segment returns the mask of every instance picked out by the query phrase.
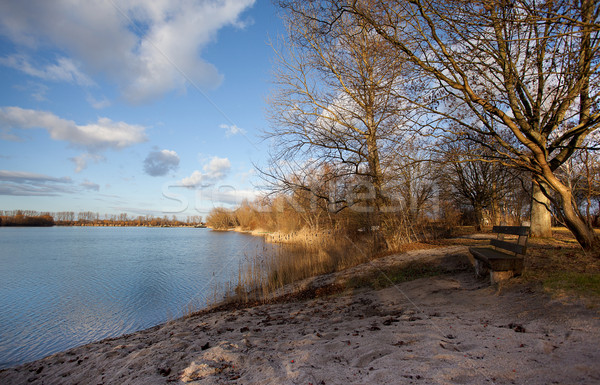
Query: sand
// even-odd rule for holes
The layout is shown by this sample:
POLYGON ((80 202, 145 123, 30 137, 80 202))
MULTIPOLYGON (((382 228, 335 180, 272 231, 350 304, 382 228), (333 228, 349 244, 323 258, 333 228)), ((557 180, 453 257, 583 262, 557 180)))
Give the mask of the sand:
POLYGON ((559 301, 516 280, 499 288, 490 286, 487 280, 475 278, 471 268, 465 269, 467 250, 463 247, 447 247, 439 249, 416 251, 390 256, 344 272, 319 277, 299 284, 305 294, 296 299, 242 309, 215 310, 180 319, 129 335, 93 343, 0 372, 0 384, 356 384, 600 384, 600 322, 598 312, 574 301, 559 301), (366 289, 339 292, 343 280, 370 269, 384 269, 409 260, 435 261, 453 271, 444 275, 410 281, 380 290, 366 289), (319 291, 330 295, 314 297, 319 291))

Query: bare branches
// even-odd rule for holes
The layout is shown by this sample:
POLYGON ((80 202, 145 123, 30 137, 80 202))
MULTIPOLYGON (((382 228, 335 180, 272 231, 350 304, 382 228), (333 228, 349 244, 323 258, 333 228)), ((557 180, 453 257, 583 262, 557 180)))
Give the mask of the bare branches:
POLYGON ((276 90, 269 100, 270 106, 269 115, 272 127, 265 135, 274 145, 269 171, 262 174, 271 178, 273 183, 291 190, 297 189, 312 190, 306 183, 307 173, 319 173, 338 183, 365 180, 372 184, 376 192, 375 206, 382 200, 381 190, 386 181, 386 173, 402 141, 404 104, 396 92, 401 86, 402 58, 384 54, 385 43, 381 37, 366 28, 348 13, 333 14, 333 9, 321 7, 321 3, 290 1, 282 4, 289 33, 282 49, 277 51, 279 61, 275 76, 276 90), (296 167, 288 167, 292 158, 296 167), (326 25, 321 20, 331 20, 326 25))
POLYGON ((418 0, 409 1, 389 0, 375 2, 355 1, 333 6, 351 13, 367 24, 388 43, 395 53, 406 60, 442 94, 439 106, 427 106, 420 94, 407 96, 408 100, 428 114, 438 115, 436 130, 458 134, 462 138, 476 142, 506 157, 505 163, 529 170, 537 181, 548 186, 560 208, 559 213, 585 248, 599 247, 600 239, 584 226, 571 189, 558 179, 554 172, 568 160, 585 141, 586 137, 600 127, 599 111, 600 53, 599 5, 594 0, 538 2, 523 0, 512 1, 418 0))

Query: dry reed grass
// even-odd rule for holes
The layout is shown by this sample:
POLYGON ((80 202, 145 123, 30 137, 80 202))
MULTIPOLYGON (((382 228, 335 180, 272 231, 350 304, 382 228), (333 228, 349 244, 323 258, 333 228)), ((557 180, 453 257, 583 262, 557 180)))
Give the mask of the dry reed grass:
POLYGON ((374 257, 372 237, 368 236, 361 236, 353 240, 345 234, 332 231, 314 232, 304 230, 288 234, 275 233, 267 235, 267 241, 278 243, 273 247, 266 247, 262 252, 247 257, 245 263, 240 266, 236 283, 226 288, 226 300, 242 302, 255 301, 263 301, 275 292, 288 284, 312 277, 345 269, 368 261, 374 257))
POLYGON ((323 274, 339 271, 367 262, 379 256, 407 250, 407 246, 416 244, 423 240, 436 239, 445 235, 448 227, 426 223, 416 226, 402 220, 398 217, 388 217, 378 231, 358 231, 353 234, 342 228, 331 228, 320 231, 311 230, 307 228, 292 232, 276 232, 264 234, 267 244, 273 244, 277 247, 267 247, 255 254, 247 256, 245 263, 240 265, 237 279, 221 288, 226 301, 235 302, 264 301, 278 290, 291 283, 323 274))

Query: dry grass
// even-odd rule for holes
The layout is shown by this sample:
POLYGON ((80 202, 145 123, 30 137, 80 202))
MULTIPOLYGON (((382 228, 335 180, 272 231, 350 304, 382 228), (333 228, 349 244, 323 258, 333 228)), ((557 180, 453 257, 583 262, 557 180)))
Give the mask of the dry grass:
POLYGON ((299 232, 294 234, 283 235, 279 234, 271 235, 270 240, 279 242, 278 246, 247 258, 247 262, 240 267, 237 282, 234 288, 228 291, 228 300, 245 302, 261 300, 288 284, 308 278, 345 269, 366 262, 374 257, 372 241, 369 237, 363 237, 353 241, 345 235, 332 232, 322 233, 299 232))
MULTIPOLYGON (((584 252, 579 244, 567 228, 552 228, 552 238, 529 238, 527 253, 524 261, 525 265, 523 275, 516 282, 522 281, 539 286, 553 295, 559 297, 576 297, 592 303, 600 304, 600 258, 596 258, 590 253, 584 252)), ((457 245, 474 246, 488 244, 489 240, 481 239, 454 238, 438 240, 431 242, 437 245, 457 245)), ((465 227, 461 231, 462 235, 475 233, 474 229, 465 227)), ((492 227, 484 229, 483 233, 490 233, 492 227)))
POLYGON ((556 297, 574 297, 584 300, 593 306, 600 305, 600 258, 595 257, 590 253, 584 252, 569 231, 565 229, 553 228, 553 238, 530 238, 522 280, 536 284, 556 297))
MULTIPOLYGON (((319 232, 304 229, 290 233, 275 232, 266 235, 266 240, 279 246, 272 250, 265 250, 261 253, 249 257, 245 264, 240 267, 237 282, 228 292, 229 301, 259 301, 270 296, 276 291, 291 283, 320 275, 343 270, 385 255, 419 249, 437 247, 418 240, 427 238, 421 234, 423 228, 418 231, 399 226, 394 234, 390 231, 379 233, 358 233, 351 236, 342 230, 330 229, 319 232), (393 245, 388 241, 393 238, 393 245)), ((439 231, 431 233, 435 239, 439 231)))
MULTIPOLYGON (((343 270, 385 255, 412 250, 454 245, 472 246, 488 243, 486 239, 475 239, 455 238, 399 243, 397 250, 386 250, 375 252, 373 236, 364 236, 352 239, 342 233, 327 232, 319 233, 301 231, 290 234, 270 233, 268 240, 278 243, 250 257, 240 267, 238 276, 234 283, 229 283, 218 289, 219 293, 227 293, 226 297, 229 302, 247 303, 263 301, 285 285, 311 277, 343 270)), ((578 243, 568 231, 554 228, 553 238, 530 238, 523 276, 515 281, 536 285, 556 296, 583 298, 589 303, 600 305, 600 260, 582 251, 578 243)), ((395 276, 398 282, 427 276, 445 273, 434 266, 400 266, 398 271, 386 272, 386 276, 395 276)), ((378 276, 356 277, 349 285, 353 286, 384 287, 389 278, 384 281, 378 276)), ((474 228, 461 228, 458 232, 462 235, 473 234, 474 228)))

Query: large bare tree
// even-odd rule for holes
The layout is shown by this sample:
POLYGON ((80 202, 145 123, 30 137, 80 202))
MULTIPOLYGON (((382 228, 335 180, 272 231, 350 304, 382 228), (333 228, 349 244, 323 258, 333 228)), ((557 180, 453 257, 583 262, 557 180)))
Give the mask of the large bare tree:
POLYGON ((274 79, 276 89, 269 101, 269 115, 272 128, 266 134, 273 142, 272 161, 269 168, 261 170, 273 184, 280 188, 295 192, 299 189, 305 189, 336 205, 338 211, 359 202, 376 217, 385 201, 386 170, 389 166, 391 157, 397 156, 397 151, 402 104, 393 91, 398 85, 402 69, 400 57, 382 54, 387 43, 376 33, 356 23, 356 19, 349 14, 339 16, 336 23, 324 33, 317 18, 323 10, 316 2, 284 1, 281 6, 288 33, 281 48, 276 48, 277 58, 274 79), (315 188, 315 173, 321 178, 321 187, 315 188), (352 196, 372 196, 368 199, 353 199, 352 196), (340 188, 347 193, 354 189, 354 194, 337 193, 340 188), (329 189, 321 188, 330 181, 329 189))
POLYGON ((402 95, 424 111, 419 124, 440 131, 446 130, 493 150, 499 162, 531 173, 534 183, 558 210, 559 217, 568 227, 584 249, 600 254, 600 239, 581 213, 571 188, 557 177, 556 172, 582 145, 586 136, 598 129, 600 121, 599 97, 600 33, 598 1, 592 0, 567 0, 545 1, 521 0, 393 0, 371 1, 356 0, 338 1, 319 1, 322 11, 318 17, 326 34, 342 15, 353 14, 358 25, 367 24, 366 32, 374 31, 389 43, 390 53, 412 64, 417 75, 406 81, 423 86, 417 92, 402 95))

